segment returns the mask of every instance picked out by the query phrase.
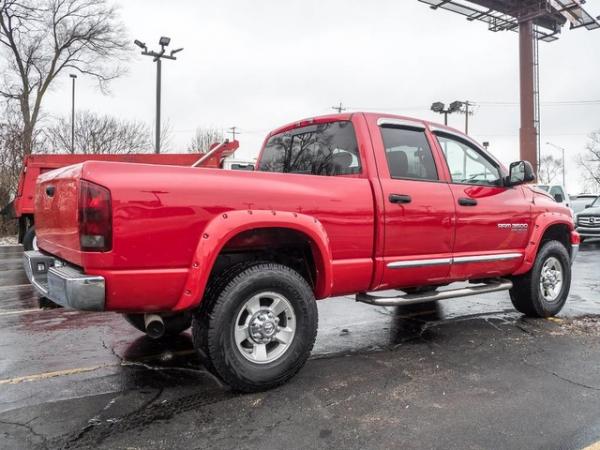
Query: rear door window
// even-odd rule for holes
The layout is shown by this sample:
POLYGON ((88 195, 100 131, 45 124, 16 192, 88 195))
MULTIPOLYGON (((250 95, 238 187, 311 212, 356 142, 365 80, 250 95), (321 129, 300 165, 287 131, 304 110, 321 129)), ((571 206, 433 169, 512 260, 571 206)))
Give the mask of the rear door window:
POLYGON ((323 124, 313 125, 296 129, 273 136, 269 139, 263 151, 258 169, 260 171, 303 174, 329 176, 359 174, 362 169, 354 128, 350 121, 339 121, 323 124))

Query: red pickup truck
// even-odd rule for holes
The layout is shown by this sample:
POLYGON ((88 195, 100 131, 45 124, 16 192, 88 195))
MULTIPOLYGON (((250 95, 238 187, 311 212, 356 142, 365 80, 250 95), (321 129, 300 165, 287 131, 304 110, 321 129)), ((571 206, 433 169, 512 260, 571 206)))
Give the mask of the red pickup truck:
POLYGON ((64 306, 82 310, 121 312, 135 327, 154 337, 179 333, 192 326, 194 341, 212 370, 235 389, 249 391, 265 389, 281 384, 294 375, 307 360, 317 333, 316 299, 356 293, 356 300, 376 305, 392 306, 507 290, 516 309, 529 316, 546 317, 559 313, 567 298, 571 279, 571 264, 580 244, 570 210, 524 184, 535 179, 530 163, 521 161, 511 164, 508 170, 469 137, 450 128, 410 118, 370 113, 351 113, 306 119, 280 128, 267 135, 255 172, 240 172, 211 169, 90 161, 43 174, 38 181, 34 210, 40 251, 26 252, 23 263, 33 285, 44 295, 64 306), (445 286, 468 280, 459 287, 445 286))

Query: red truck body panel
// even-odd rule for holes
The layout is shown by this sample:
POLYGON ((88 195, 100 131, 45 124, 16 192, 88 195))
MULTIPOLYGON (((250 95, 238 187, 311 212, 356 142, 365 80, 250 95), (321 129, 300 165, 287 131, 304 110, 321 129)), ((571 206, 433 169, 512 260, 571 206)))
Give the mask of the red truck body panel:
MULTIPOLYGON (((21 174, 19 180, 17 194, 14 201, 15 214, 17 218, 25 215, 34 213, 34 204, 35 184, 39 175, 49 171, 86 161, 101 161, 124 162, 176 166, 190 166, 200 158, 203 154, 195 153, 171 154, 165 153, 163 154, 114 154, 106 155, 84 154, 34 154, 25 157, 21 174)), ((208 167, 219 167, 219 159, 211 159, 204 165, 208 167)))
POLYGON ((450 128, 400 116, 370 113, 335 114, 296 122, 273 131, 267 138, 300 127, 337 121, 352 121, 363 169, 360 174, 321 176, 288 173, 221 171, 212 169, 91 161, 40 176, 35 206, 38 245, 45 251, 80 267, 88 274, 104 276, 106 283, 106 309, 131 312, 170 311, 193 308, 199 304, 216 259, 222 249, 249 229, 289 229, 303 234, 309 240, 316 268, 315 297, 322 298, 365 291, 449 283, 455 281, 497 277, 526 272, 546 228, 560 223, 571 231, 575 228, 569 211, 545 195, 535 193, 525 186, 507 187, 474 185, 454 183, 436 134, 439 130, 456 135, 465 142, 472 142, 469 138, 450 128), (378 122, 382 117, 409 121, 424 130, 439 177, 436 181, 391 178, 378 122), (112 250, 105 252, 81 252, 77 230, 77 186, 80 179, 109 188, 112 200, 112 250), (389 202, 391 195, 410 195, 411 203, 404 205, 389 202), (49 184, 57 188, 59 194, 50 199, 44 193, 49 184), (459 204, 465 198, 477 204, 477 209, 459 204))

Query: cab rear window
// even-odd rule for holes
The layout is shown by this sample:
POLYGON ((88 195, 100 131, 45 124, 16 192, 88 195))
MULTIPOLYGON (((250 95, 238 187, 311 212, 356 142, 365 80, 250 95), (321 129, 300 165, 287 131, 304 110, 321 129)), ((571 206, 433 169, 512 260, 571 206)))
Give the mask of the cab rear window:
POLYGON ((263 151, 258 169, 260 171, 330 176, 360 174, 362 169, 354 128, 350 121, 338 121, 329 123, 307 126, 272 136, 268 141, 263 151))

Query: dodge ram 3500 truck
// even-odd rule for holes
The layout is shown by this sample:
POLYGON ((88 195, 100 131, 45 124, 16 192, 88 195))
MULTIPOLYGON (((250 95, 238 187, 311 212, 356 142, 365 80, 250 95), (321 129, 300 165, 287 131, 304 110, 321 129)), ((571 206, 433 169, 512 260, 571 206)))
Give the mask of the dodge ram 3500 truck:
POLYGON ((66 307, 90 311, 112 311, 124 314, 132 325, 153 337, 179 333, 191 326, 195 343, 213 372, 238 391, 269 389, 290 379, 307 360, 317 334, 317 299, 352 294, 360 301, 375 305, 392 306, 507 290, 516 309, 529 316, 544 317, 558 314, 567 299, 571 278, 571 264, 580 243, 570 211, 543 192, 537 192, 524 185, 535 178, 529 162, 513 162, 508 170, 469 137, 450 128, 410 118, 371 113, 351 113, 312 118, 281 127, 267 136, 254 171, 226 171, 214 169, 90 161, 42 174, 37 181, 35 212, 39 251, 25 252, 24 263, 29 279, 41 294, 66 307), (468 281, 454 288, 446 285, 468 281))

